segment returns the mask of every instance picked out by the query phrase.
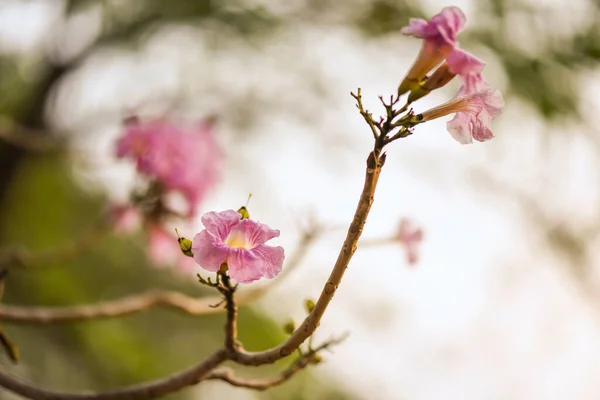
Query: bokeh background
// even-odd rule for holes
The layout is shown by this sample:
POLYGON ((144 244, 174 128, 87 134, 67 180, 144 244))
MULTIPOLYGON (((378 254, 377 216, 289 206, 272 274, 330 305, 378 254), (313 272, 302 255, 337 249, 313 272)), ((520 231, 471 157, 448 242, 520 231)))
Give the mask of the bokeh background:
MULTIPOLYGON (((497 138, 484 144, 460 146, 445 132, 445 119, 417 127, 415 135, 392 144, 364 239, 371 241, 392 236, 401 217, 409 216, 426 229, 420 264, 408 268, 400 247, 388 243, 360 248, 316 336, 320 341, 349 330, 352 335, 318 366, 303 372, 281 387, 261 393, 232 388, 221 382, 207 382, 168 398, 295 399, 597 399, 600 395, 600 286, 597 263, 600 257, 600 199, 599 195, 600 123, 600 2, 590 0, 470 1, 319 0, 196 0, 0 0, 0 244, 44 251, 70 243, 92 229, 109 201, 125 199, 133 181, 133 166, 114 159, 114 144, 126 112, 191 120, 217 116, 217 137, 227 159, 223 180, 202 205, 202 211, 238 208, 252 192, 251 215, 283 232, 278 242, 291 252, 301 232, 302 221, 314 214, 330 228, 299 269, 257 303, 241 308, 240 337, 254 351, 277 344, 286 337, 280 328, 287 318, 303 318, 302 299, 317 297, 334 261, 362 185, 364 161, 371 146, 371 135, 348 92, 362 86, 368 108, 378 114, 378 95, 392 95, 421 45, 419 41, 399 34, 409 17, 430 17, 448 4, 463 7, 469 23, 460 38, 463 47, 487 61, 486 78, 506 95, 507 109, 493 125, 497 138)), ((155 309, 126 318, 51 326, 4 324, 23 356, 16 368, 4 357, 1 362, 15 374, 51 389, 107 389, 164 376, 194 363, 222 343, 222 316, 192 317, 155 309)), ((2 300, 9 305, 71 305, 110 299, 151 288, 176 289, 195 296, 207 293, 194 279, 195 271, 153 266, 146 258, 144 234, 129 238, 106 234, 78 257, 33 270, 12 271, 2 300)), ((416 103, 417 112, 449 99, 457 88, 456 82, 416 103)), ((271 376, 283 365, 239 371, 246 376, 271 376)), ((194 220, 188 236, 202 227, 194 220)), ((15 397, 0 391, 2 400, 15 397)))

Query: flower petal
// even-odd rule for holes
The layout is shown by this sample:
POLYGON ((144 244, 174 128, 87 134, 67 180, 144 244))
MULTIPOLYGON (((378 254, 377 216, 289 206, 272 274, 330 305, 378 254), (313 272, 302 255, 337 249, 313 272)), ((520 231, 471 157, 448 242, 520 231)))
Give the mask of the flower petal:
POLYGON ((444 7, 441 12, 437 14, 428 22, 422 19, 410 19, 408 26, 401 29, 401 33, 425 39, 434 40, 440 44, 444 43, 453 46, 456 44, 456 37, 458 33, 466 23, 466 19, 463 12, 457 7, 444 7))
POLYGON ((259 245, 251 251, 259 258, 263 260, 263 272, 265 278, 273 278, 279 274, 282 270, 283 262, 285 258, 285 252, 283 248, 279 246, 259 245))
POLYGON ((251 250, 236 248, 231 251, 227 261, 228 261, 229 274, 236 282, 245 284, 253 282, 263 277, 265 268, 264 265, 264 261, 256 254, 251 250))
POLYGON ((243 249, 235 249, 230 254, 228 260, 229 274, 237 283, 249 283, 257 280, 261 278, 273 278, 281 272, 282 267, 285 256, 283 248, 265 245, 261 245, 251 250, 243 249))
POLYGON ((418 18, 409 18, 409 25, 405 27, 401 28, 401 33, 405 35, 410 35, 419 38, 424 38, 427 33, 428 22, 426 20, 418 18))
POLYGON ((274 238, 279 237, 281 231, 271 228, 265 224, 260 223, 250 219, 246 219, 240 221, 237 227, 240 231, 244 233, 246 242, 250 245, 251 248, 264 244, 267 241, 274 238))
POLYGON ((220 212, 208 212, 201 217, 201 220, 207 231, 219 238, 223 242, 233 227, 239 223, 241 216, 236 210, 227 210, 220 212))
POLYGON ((482 72, 486 64, 486 63, 473 55, 457 47, 455 47, 446 59, 451 72, 457 75, 465 76, 471 74, 478 74, 482 72))
POLYGON ((455 140, 462 144, 472 144, 471 123, 472 119, 470 115, 464 112, 458 112, 452 120, 447 123, 447 130, 455 140))
POLYGON ((464 25, 466 21, 465 17, 461 10, 457 7, 446 7, 440 13, 436 15, 428 22, 421 19, 411 19, 407 27, 402 28, 401 32, 410 35, 424 39, 421 49, 409 71, 402 81, 398 89, 398 94, 401 95, 409 91, 414 91, 430 71, 442 62, 444 58, 448 57, 458 44, 457 39, 457 34, 464 25))
POLYGON ((219 270, 222 262, 226 260, 230 251, 218 238, 206 230, 203 230, 195 236, 192 242, 192 251, 194 255, 193 257, 197 264, 207 271, 215 272, 219 270))

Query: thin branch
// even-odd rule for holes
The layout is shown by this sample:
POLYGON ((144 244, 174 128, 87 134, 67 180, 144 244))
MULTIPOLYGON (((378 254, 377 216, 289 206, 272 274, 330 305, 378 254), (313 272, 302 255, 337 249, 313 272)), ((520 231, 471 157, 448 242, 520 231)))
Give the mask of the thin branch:
POLYGON ((32 152, 46 152, 60 149, 65 147, 66 143, 48 135, 43 132, 33 130, 19 124, 6 117, 0 116, 0 139, 12 145, 26 150, 32 152))
POLYGON ((235 293, 237 286, 232 286, 230 278, 226 272, 220 272, 222 284, 222 288, 218 288, 220 292, 224 295, 225 299, 227 315, 225 329, 225 348, 233 354, 239 346, 237 339, 237 328, 238 306, 236 302, 235 293))
POLYGON ((344 340, 346 336, 340 338, 331 340, 316 348, 309 351, 300 357, 276 377, 265 379, 252 379, 237 377, 232 368, 220 368, 215 370, 208 374, 204 380, 220 380, 236 387, 245 388, 254 390, 263 391, 286 382, 297 373, 301 371, 311 364, 317 364, 320 360, 318 352, 339 343, 344 340))
MULTIPOLYGON (((208 315, 224 312, 223 308, 210 306, 218 303, 223 299, 219 296, 210 296, 199 298, 190 297, 179 292, 171 291, 152 290, 150 291, 113 300, 86 305, 82 305, 62 307, 43 307, 17 306, 0 304, 0 321, 8 323, 23 324, 41 324, 64 323, 87 320, 119 317, 143 311, 153 307, 167 307, 191 315, 208 315)), ((323 230, 314 224, 303 233, 295 250, 287 260, 286 267, 277 278, 260 287, 240 292, 237 297, 238 305, 247 304, 260 298, 283 280, 301 264, 310 247, 316 240, 323 230)))
POLYGON ((377 126, 373 119, 372 114, 365 110, 363 105, 362 98, 361 89, 358 87, 357 94, 351 93, 351 95, 357 102, 356 106, 366 122, 370 128, 372 132, 374 139, 378 138, 380 134, 377 126))
POLYGON ((379 247, 387 245, 398 245, 400 242, 396 236, 391 236, 389 237, 373 238, 361 240, 358 244, 359 248, 374 247, 379 247))
POLYGON ((376 187, 380 173, 385 161, 385 154, 380 154, 383 147, 382 141, 376 140, 375 146, 368 158, 364 186, 352 221, 349 228, 344 242, 332 271, 313 310, 293 334, 283 343, 272 349, 261 352, 248 352, 242 349, 237 350, 234 356, 234 361, 244 365, 252 365, 256 366, 274 362, 291 354, 309 337, 315 332, 326 309, 333 297, 341 281, 351 259, 357 248, 357 244, 361 234, 373 202, 376 187))
POLYGON ((102 217, 94 226, 71 242, 64 245, 56 249, 35 253, 31 253, 26 250, 20 249, 4 249, 0 251, 0 268, 4 267, 9 268, 17 267, 22 268, 42 268, 51 265, 65 262, 89 250, 96 244, 99 239, 109 231, 109 225, 102 217))
POLYGON ((71 393, 57 392, 38 388, 13 377, 0 368, 0 386, 14 393, 33 400, 143 400, 161 397, 200 382, 215 368, 227 359, 228 350, 221 348, 212 354, 203 361, 195 366, 165 378, 137 385, 102 393, 93 392, 71 393))
POLYGON ((219 308, 213 308, 209 306, 220 301, 220 297, 214 296, 195 298, 176 291, 154 291, 129 296, 114 300, 87 305, 82 305, 63 307, 36 307, 0 305, 0 318, 1 322, 24 324, 40 324, 61 323, 94 319, 99 319, 119 317, 139 312, 157 306, 171 308, 190 315, 204 315, 222 312, 219 308))

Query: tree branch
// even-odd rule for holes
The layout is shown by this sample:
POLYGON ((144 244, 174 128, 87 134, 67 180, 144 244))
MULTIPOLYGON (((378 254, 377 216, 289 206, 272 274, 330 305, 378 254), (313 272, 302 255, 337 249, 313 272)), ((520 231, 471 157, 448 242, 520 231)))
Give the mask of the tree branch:
POLYGON ((66 142, 62 142, 58 139, 50 136, 42 131, 37 131, 34 129, 30 129, 25 126, 21 125, 4 116, 0 116, 0 139, 5 141, 10 144, 21 148, 31 152, 45 152, 62 149, 66 147, 66 142))
POLYGON ((237 339, 237 328, 238 306, 235 297, 235 293, 237 286, 232 286, 230 278, 226 272, 218 272, 221 277, 222 287, 218 287, 219 291, 224 295, 225 299, 227 315, 225 329, 225 347, 229 352, 234 353, 239 346, 237 339))
POLYGON ((0 250, 0 268, 4 267, 9 268, 17 267, 22 268, 41 268, 50 265, 67 261, 91 249, 103 235, 107 233, 109 226, 105 219, 101 218, 94 226, 71 242, 54 249, 37 253, 31 253, 23 249, 4 249, 0 250))
POLYGON ((83 305, 64 307, 36 307, 0 305, 0 318, 1 322, 24 324, 40 324, 61 323, 86 320, 119 317, 139 312, 156 306, 167 307, 192 315, 204 315, 218 313, 223 310, 209 306, 220 301, 219 296, 212 296, 200 298, 191 297, 177 291, 162 291, 151 291, 114 300, 87 305, 83 305))
POLYGON ((0 386, 24 397, 34 400, 143 400, 160 397, 198 383, 204 379, 210 371, 226 360, 228 353, 226 349, 222 348, 212 354, 199 364, 169 377, 112 391, 100 393, 93 392, 67 393, 56 392, 38 388, 15 378, 0 368, 0 386))
MULTIPOLYGON (((117 299, 93 304, 62 307, 43 307, 17 306, 0 304, 0 321, 17 324, 41 324, 64 323, 94 319, 99 319, 119 317, 143 311, 158 306, 170 308, 191 315, 209 315, 223 312, 224 308, 214 308, 210 306, 218 303, 222 300, 220 296, 211 296, 199 298, 191 297, 175 291, 161 291, 153 290, 150 291, 117 299)), ((296 248, 287 261, 286 267, 277 279, 271 280, 263 286, 240 292, 237 297, 238 305, 247 304, 260 298, 284 279, 301 264, 311 245, 315 242, 322 230, 318 225, 313 225, 304 231, 296 248)))
POLYGON ((364 185, 355 214, 349 228, 344 242, 332 271, 313 310, 305 319, 299 327, 285 342, 274 348, 263 352, 248 352, 242 349, 236 350, 233 360, 241 364, 256 366, 274 362, 291 354, 309 337, 315 332, 326 309, 333 297, 341 281, 351 259, 357 247, 357 243, 360 237, 374 199, 374 194, 380 173, 385 161, 385 154, 380 154, 383 147, 383 140, 376 140, 375 146, 368 158, 364 185))
POLYGON ((345 340, 346 336, 328 341, 316 348, 309 351, 301 356, 277 376, 272 378, 264 379, 252 379, 237 377, 231 368, 220 368, 215 370, 208 374, 204 380, 221 380, 228 383, 233 386, 237 387, 250 389, 254 390, 263 391, 283 383, 287 381, 297 373, 301 371, 311 364, 316 364, 320 362, 319 351, 326 349, 345 340))

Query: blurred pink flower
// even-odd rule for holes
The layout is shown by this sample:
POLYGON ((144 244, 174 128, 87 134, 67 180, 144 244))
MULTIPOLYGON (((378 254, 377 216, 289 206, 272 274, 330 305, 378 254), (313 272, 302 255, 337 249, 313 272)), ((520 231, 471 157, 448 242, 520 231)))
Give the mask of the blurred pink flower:
POLYGON ((115 203, 109 206, 108 213, 109 222, 111 223, 117 233, 122 233, 124 234, 131 233, 138 229, 141 223, 141 216, 137 210, 133 206, 115 203))
POLYGON ((404 218, 400 221, 398 232, 396 238, 403 247, 405 251, 407 261, 409 265, 413 265, 417 263, 419 258, 419 246, 423 239, 423 233, 422 229, 417 227, 411 220, 404 218))
POLYGON ((186 256, 182 253, 176 236, 172 234, 160 225, 154 224, 148 224, 146 230, 148 243, 147 246, 148 251, 147 252, 149 259, 156 265, 176 265, 182 267, 189 267, 194 264, 192 259, 186 256))
POLYGON ((180 192, 188 202, 188 216, 194 216, 198 204, 210 189, 214 187, 219 178, 219 171, 222 154, 215 140, 211 123, 198 124, 190 129, 184 128, 169 122, 160 120, 143 124, 134 119, 126 124, 124 134, 118 141, 116 147, 116 155, 120 158, 129 158, 135 161, 138 172, 158 180, 165 189, 180 192))
POLYGON ((448 102, 424 112, 420 114, 422 118, 421 121, 427 121, 441 117, 449 114, 456 113, 455 117, 447 123, 447 128, 452 137, 462 144, 468 144, 472 143, 474 139, 481 142, 488 140, 494 137, 493 133, 489 127, 493 119, 499 116, 504 105, 504 100, 500 91, 490 89, 486 82, 483 80, 473 83, 473 87, 476 87, 480 91, 468 93, 466 85, 461 86, 456 96, 448 102))
POLYGON ((448 57, 458 44, 457 37, 458 33, 466 23, 466 18, 460 8, 454 6, 443 8, 441 12, 433 17, 429 22, 422 19, 409 19, 409 25, 401 29, 402 34, 410 35, 424 39, 422 47, 414 63, 406 76, 401 83, 398 90, 398 94, 401 95, 412 89, 416 89, 421 81, 424 79, 428 72, 441 63, 444 58, 448 57))
POLYGON ((205 228, 194 237, 192 247, 195 261, 205 270, 213 272, 219 271, 222 263, 226 260, 230 277, 239 283, 250 283, 261 278, 273 278, 281 272, 284 256, 284 248, 271 246, 264 244, 269 240, 279 236, 279 230, 273 230, 266 225, 249 219, 241 219, 241 215, 233 209, 221 212, 209 212, 202 216, 202 222, 205 228))

